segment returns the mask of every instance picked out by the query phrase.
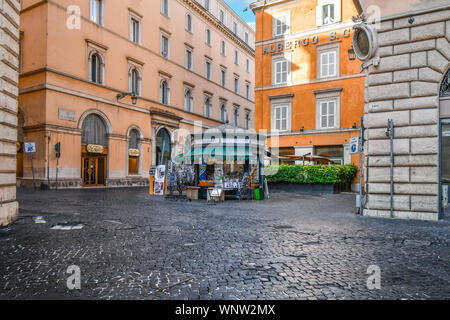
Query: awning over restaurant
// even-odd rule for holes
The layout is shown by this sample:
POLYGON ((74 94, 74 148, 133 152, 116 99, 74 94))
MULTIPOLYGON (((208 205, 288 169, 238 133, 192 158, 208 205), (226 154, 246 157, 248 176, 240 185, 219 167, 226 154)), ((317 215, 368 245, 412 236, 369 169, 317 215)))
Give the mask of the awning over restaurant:
POLYGON ((256 155, 252 153, 249 147, 225 147, 217 146, 215 147, 193 148, 184 153, 177 156, 176 159, 177 162, 186 161, 189 159, 192 161, 196 161, 205 162, 212 160, 257 160, 256 155))

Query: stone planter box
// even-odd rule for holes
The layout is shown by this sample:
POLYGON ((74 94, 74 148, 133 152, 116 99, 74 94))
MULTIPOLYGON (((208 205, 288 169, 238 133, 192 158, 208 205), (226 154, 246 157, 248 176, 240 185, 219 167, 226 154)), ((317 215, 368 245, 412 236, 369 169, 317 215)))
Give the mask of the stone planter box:
POLYGON ((351 183, 338 183, 334 184, 330 183, 318 184, 308 184, 284 183, 274 183, 268 182, 269 193, 278 192, 288 193, 307 194, 338 194, 342 192, 351 192, 351 183))

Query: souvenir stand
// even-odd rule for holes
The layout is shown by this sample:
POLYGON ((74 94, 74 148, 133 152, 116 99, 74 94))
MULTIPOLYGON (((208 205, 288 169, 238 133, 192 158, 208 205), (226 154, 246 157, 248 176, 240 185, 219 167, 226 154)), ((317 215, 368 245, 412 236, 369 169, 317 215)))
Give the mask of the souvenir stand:
POLYGON ((214 189, 224 193, 227 198, 246 199, 259 199, 264 198, 264 159, 266 136, 251 130, 246 130, 226 124, 224 125, 193 134, 186 141, 185 152, 176 157, 175 162, 185 164, 194 164, 196 179, 196 185, 199 189, 199 197, 204 199, 208 198, 208 192, 212 193, 214 189))

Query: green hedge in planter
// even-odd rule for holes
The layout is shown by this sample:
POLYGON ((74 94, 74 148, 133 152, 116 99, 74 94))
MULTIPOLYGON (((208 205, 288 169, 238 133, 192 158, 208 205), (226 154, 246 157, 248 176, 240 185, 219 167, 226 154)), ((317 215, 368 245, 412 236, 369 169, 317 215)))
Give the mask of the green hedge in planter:
POLYGON ((350 183, 355 179, 358 169, 355 165, 307 165, 303 166, 299 165, 289 165, 283 164, 278 166, 267 166, 265 169, 266 178, 268 182, 277 183, 283 182, 286 183, 310 184, 329 183, 350 183))

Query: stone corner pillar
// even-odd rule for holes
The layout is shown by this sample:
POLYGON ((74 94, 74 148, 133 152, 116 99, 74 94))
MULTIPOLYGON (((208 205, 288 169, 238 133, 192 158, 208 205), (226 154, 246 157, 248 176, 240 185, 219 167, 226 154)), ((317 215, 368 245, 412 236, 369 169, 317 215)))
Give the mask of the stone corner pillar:
POLYGON ((8 225, 17 219, 19 206, 16 200, 16 152, 17 132, 18 90, 19 54, 19 43, 20 39, 19 24, 20 2, 16 0, 4 1, 0 7, 0 226, 8 225))

